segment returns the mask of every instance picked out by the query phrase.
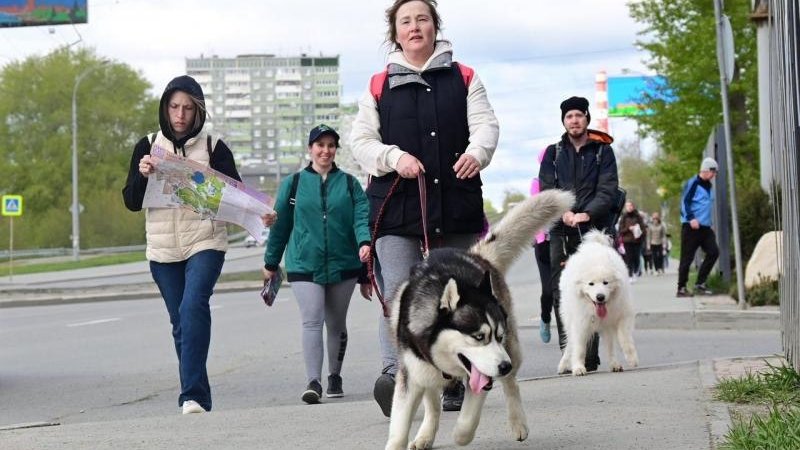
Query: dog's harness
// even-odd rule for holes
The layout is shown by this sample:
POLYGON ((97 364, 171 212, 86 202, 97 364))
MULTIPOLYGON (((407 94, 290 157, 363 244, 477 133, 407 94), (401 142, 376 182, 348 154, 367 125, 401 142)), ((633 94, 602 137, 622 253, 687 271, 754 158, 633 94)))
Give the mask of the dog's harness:
MULTIPOLYGON (((367 263, 368 277, 373 288, 381 304, 384 317, 390 317, 390 309, 379 287, 375 276, 374 267, 374 263, 379 227, 386 207, 391 197, 395 192, 402 178, 398 173, 378 211, 372 232, 372 236, 370 244, 370 254, 367 263)), ((427 203, 426 186, 424 174, 420 173, 417 178, 419 193, 423 234, 422 251, 423 260, 427 258, 430 249, 427 231, 427 203)))

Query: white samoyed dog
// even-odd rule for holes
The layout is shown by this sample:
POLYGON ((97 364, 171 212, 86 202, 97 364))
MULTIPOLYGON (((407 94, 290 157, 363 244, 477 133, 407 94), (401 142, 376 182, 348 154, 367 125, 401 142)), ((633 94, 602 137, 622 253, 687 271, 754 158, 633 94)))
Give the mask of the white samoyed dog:
POLYGON ((560 303, 560 314, 567 333, 567 346, 557 368, 559 375, 571 371, 574 376, 586 375, 585 360, 587 345, 592 335, 598 332, 605 347, 610 369, 615 373, 623 370, 615 355, 615 341, 619 343, 629 367, 638 366, 638 357, 632 335, 635 320, 628 277, 628 271, 622 257, 612 246, 611 238, 599 230, 593 230, 582 236, 582 242, 575 253, 569 257, 562 272, 559 285, 561 294, 560 303))

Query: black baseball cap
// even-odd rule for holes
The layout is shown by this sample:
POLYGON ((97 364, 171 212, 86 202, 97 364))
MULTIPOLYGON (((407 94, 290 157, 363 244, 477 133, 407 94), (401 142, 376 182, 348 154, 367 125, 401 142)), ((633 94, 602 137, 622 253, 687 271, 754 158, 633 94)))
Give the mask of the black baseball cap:
POLYGON ((309 136, 308 145, 310 146, 317 140, 321 137, 326 134, 333 136, 335 141, 336 147, 340 147, 339 143, 340 137, 336 131, 332 128, 324 124, 320 124, 315 127, 310 131, 309 136))

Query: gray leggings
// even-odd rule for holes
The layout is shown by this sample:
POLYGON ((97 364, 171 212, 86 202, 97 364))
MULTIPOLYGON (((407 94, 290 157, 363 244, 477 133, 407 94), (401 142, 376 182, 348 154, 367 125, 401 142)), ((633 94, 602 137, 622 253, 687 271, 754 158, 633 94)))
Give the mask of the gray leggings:
MULTIPOLYGON (((376 243, 376 250, 377 262, 375 272, 377 281, 386 301, 390 306, 397 288, 408 278, 412 266, 417 262, 422 260, 420 237, 388 235, 379 238, 376 243)), ((379 336, 383 368, 383 372, 394 374, 397 370, 397 352, 389 318, 380 317, 379 329, 379 336)), ((477 240, 478 234, 452 234, 445 236, 441 246, 431 242, 431 247, 450 247, 466 249, 473 245, 477 240)))
POLYGON ((334 284, 322 285, 311 282, 292 282, 291 286, 300 310, 302 322, 302 343, 306 370, 307 382, 314 380, 321 381, 321 376, 323 361, 323 342, 322 327, 324 322, 327 329, 328 370, 330 374, 340 374, 347 345, 346 317, 351 297, 357 280, 353 278, 334 284))

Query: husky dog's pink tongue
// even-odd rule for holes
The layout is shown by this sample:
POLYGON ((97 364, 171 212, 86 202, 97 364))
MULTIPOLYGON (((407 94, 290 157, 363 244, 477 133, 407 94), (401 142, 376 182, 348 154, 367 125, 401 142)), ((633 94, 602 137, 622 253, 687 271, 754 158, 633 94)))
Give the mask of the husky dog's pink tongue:
POLYGON ((596 303, 595 306, 596 308, 596 312, 599 318, 603 319, 607 314, 607 310, 606 305, 605 303, 596 303))
POLYGON ((471 368, 471 371, 469 379, 469 384, 472 391, 476 395, 480 394, 482 389, 490 382, 490 377, 489 377, 482 373, 477 369, 474 363, 471 368))

